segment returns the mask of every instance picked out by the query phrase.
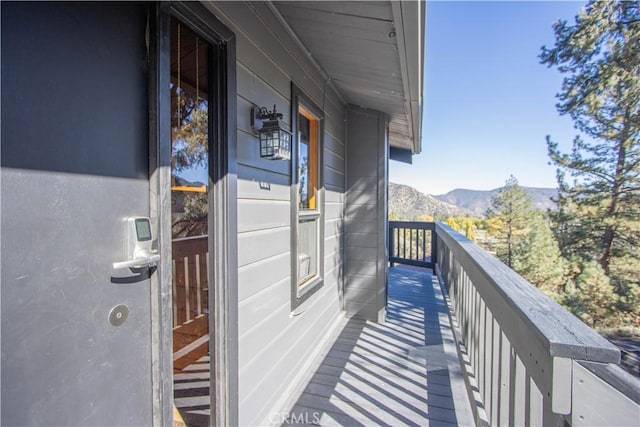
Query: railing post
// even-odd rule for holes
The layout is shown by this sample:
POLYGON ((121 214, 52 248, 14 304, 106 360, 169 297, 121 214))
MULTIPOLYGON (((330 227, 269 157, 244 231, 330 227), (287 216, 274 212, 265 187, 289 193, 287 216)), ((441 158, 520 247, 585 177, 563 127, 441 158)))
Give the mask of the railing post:
POLYGON ((394 246, 395 248, 394 239, 394 230, 393 226, 389 220, 388 225, 388 258, 390 263, 390 267, 394 267, 394 262, 391 260, 394 256, 394 246))
POLYGON ((433 264, 435 269, 435 265, 437 265, 437 239, 435 223, 432 229, 431 230, 431 261, 433 264))

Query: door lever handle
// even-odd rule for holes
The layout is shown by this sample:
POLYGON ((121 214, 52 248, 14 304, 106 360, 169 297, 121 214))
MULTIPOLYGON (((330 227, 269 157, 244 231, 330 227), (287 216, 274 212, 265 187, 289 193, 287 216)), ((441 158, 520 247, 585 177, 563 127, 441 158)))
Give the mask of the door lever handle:
POLYGON ((135 258, 131 260, 118 262, 113 262, 113 269, 132 268, 136 268, 147 267, 155 266, 160 259, 160 255, 158 254, 151 255, 135 258))

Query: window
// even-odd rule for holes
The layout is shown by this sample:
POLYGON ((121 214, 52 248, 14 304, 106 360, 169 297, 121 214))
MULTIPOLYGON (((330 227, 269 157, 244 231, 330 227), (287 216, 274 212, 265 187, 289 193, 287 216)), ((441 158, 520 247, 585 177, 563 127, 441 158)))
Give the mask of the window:
POLYGON ((322 164, 321 123, 320 109, 310 102, 294 84, 292 91, 293 96, 292 111, 294 134, 293 160, 292 211, 292 240, 293 246, 292 273, 292 307, 296 307, 322 286, 323 264, 323 214, 321 168, 322 164))

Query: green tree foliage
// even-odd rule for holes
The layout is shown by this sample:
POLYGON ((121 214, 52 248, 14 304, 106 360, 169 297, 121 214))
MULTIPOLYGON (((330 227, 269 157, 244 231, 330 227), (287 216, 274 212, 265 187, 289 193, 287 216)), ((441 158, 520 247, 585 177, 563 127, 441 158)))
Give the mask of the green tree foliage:
POLYGON ((577 129, 584 133, 589 140, 576 136, 570 153, 561 153, 557 144, 547 137, 549 155, 552 163, 557 166, 559 187, 558 212, 554 217, 557 232, 563 253, 569 257, 579 257, 590 267, 589 260, 598 262, 622 299, 635 295, 640 279, 640 2, 606 1, 590 1, 573 22, 559 21, 554 26, 556 41, 552 48, 543 47, 540 60, 550 67, 554 66, 565 75, 557 106, 559 113, 571 115, 577 129))
POLYGON ((548 220, 543 212, 539 210, 533 210, 526 228, 521 238, 516 242, 513 253, 513 269, 537 287, 556 300, 560 301, 565 290, 567 266, 552 232, 548 220))
POLYGON ((491 206, 487 212, 488 223, 500 223, 502 227, 496 227, 492 229, 492 235, 496 240, 496 254, 500 260, 513 269, 514 251, 518 243, 522 238, 530 222, 533 211, 532 202, 530 197, 523 188, 519 186, 518 182, 515 177, 510 176, 505 185, 492 200, 491 206))
MULTIPOLYGON (((208 102, 192 91, 173 85, 171 89, 172 93, 172 154, 171 159, 172 185, 182 185, 182 179, 177 176, 180 172, 205 166, 208 160, 208 102)), ((207 193, 175 191, 172 197, 172 203, 181 211, 174 211, 172 217, 173 238, 202 235, 207 234, 207 216, 208 212, 207 193)))
POLYGON ((566 307, 593 328, 604 327, 617 326, 619 322, 616 315, 617 307, 616 308, 617 297, 612 286, 609 278, 605 273, 601 266, 595 261, 588 261, 576 266, 575 286, 567 290, 563 302, 566 307))
POLYGON ((178 173, 184 170, 207 164, 208 156, 208 100, 196 96, 187 90, 173 86, 172 107, 173 114, 172 137, 173 141, 172 148, 172 173, 178 173))
POLYGON ((207 193, 185 193, 183 200, 183 211, 178 215, 174 215, 172 223, 173 233, 174 238, 179 237, 184 237, 206 235, 207 233, 208 208, 207 193))

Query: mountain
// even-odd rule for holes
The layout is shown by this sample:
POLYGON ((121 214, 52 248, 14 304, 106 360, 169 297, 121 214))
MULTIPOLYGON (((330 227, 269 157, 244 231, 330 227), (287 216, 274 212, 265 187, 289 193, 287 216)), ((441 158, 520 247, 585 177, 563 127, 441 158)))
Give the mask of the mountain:
MULTIPOLYGON (((492 199, 502 188, 485 191, 464 189, 455 189, 445 194, 432 196, 436 199, 468 210, 472 212, 476 215, 483 216, 491 204, 492 199)), ((555 205, 551 198, 556 197, 558 193, 557 189, 547 188, 522 187, 530 196, 534 203, 534 207, 544 210, 553 209, 555 205)))
POLYGON ((397 215, 400 220, 413 220, 422 215, 430 215, 434 217, 443 218, 450 216, 466 216, 471 214, 470 211, 439 200, 430 195, 426 195, 411 187, 393 183, 389 183, 389 211, 397 215))

